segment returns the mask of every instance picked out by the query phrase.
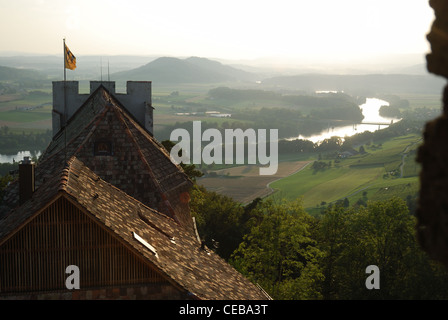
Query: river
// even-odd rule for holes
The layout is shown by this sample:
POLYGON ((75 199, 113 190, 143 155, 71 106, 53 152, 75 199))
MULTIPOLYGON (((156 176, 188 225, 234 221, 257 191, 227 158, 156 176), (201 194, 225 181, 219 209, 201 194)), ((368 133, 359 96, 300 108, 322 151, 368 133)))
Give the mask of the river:
POLYGON ((17 154, 13 155, 0 154, 0 163, 13 163, 14 161, 17 162, 23 160, 24 157, 32 157, 34 156, 39 157, 41 154, 41 152, 39 151, 31 153, 30 151, 19 151, 17 154))
MULTIPOLYGON (((334 136, 338 136, 342 138, 346 136, 349 136, 366 131, 374 131, 388 127, 391 121, 396 122, 402 119, 389 118, 381 117, 379 114, 379 108, 384 105, 390 105, 387 101, 375 98, 367 98, 365 103, 359 106, 361 107, 364 118, 361 124, 332 127, 322 131, 321 133, 308 136, 302 136, 290 138, 289 140, 298 139, 306 139, 315 142, 315 143, 334 136), (385 124, 378 125, 378 123, 383 123, 385 124), (368 123, 377 123, 375 124, 366 124, 368 123)), ((13 160, 17 162, 18 161, 23 160, 23 157, 28 156, 32 157, 33 155, 40 156, 41 152, 40 151, 32 153, 29 151, 21 151, 14 155, 10 155, 0 154, 0 163, 13 163, 13 160)))
POLYGON ((367 131, 373 132, 377 130, 386 128, 393 122, 397 122, 402 119, 383 117, 379 115, 379 110, 381 106, 390 104, 386 101, 375 98, 367 98, 364 104, 360 105, 364 118, 361 123, 354 125, 349 125, 333 127, 324 130, 319 133, 308 136, 299 135, 299 137, 290 138, 289 140, 296 139, 304 139, 309 140, 315 143, 334 136, 337 136, 342 138, 367 131))

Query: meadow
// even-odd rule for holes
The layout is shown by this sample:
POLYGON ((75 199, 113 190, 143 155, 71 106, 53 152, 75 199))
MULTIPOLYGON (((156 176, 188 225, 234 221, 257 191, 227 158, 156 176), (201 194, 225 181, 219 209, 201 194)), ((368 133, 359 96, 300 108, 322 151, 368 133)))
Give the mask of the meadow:
POLYGON ((1 95, 0 104, 0 127, 7 126, 11 132, 22 133, 22 132, 31 133, 39 133, 51 128, 52 106, 52 97, 50 93, 39 91, 31 91, 30 93, 24 94, 1 95))
POLYGON ((419 167, 415 160, 415 151, 421 141, 421 136, 413 134, 405 136, 393 138, 376 145, 364 145, 366 152, 332 162, 331 166, 321 170, 315 170, 309 165, 303 170, 271 184, 275 192, 271 197, 275 199, 293 199, 303 197, 304 207, 309 209, 318 208, 347 198, 351 204, 360 199, 378 200, 395 195, 405 198, 409 195, 414 195, 418 190, 418 177, 419 167), (403 175, 400 171, 403 166, 403 175))
POLYGON ((276 174, 263 176, 259 176, 259 167, 255 165, 234 166, 234 167, 211 171, 214 173, 198 179, 197 183, 204 186, 207 190, 219 193, 227 196, 241 203, 246 204, 258 197, 262 198, 271 194, 274 190, 269 186, 273 182, 291 175, 305 168, 311 162, 298 160, 292 161, 286 161, 280 162, 276 174))

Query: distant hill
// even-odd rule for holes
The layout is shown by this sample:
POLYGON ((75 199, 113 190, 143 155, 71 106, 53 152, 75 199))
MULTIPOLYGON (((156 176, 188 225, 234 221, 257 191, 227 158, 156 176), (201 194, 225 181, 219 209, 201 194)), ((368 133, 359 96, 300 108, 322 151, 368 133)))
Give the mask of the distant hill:
MULTIPOLYGON (((101 78, 101 73, 104 78, 107 78, 109 69, 113 73, 133 69, 157 58, 154 56, 133 56, 129 55, 105 56, 89 56, 77 55, 75 51, 77 62, 77 67, 75 71, 67 71, 67 80, 95 80, 101 78)), ((23 56, 0 56, 0 65, 21 69, 30 69, 35 70, 46 76, 46 78, 53 80, 63 80, 63 59, 62 54, 58 56, 56 55, 41 56, 37 55, 23 56)))
MULTIPOLYGON (((311 66, 307 68, 297 69, 292 66, 288 69, 286 66, 280 70, 275 69, 269 62, 257 61, 257 66, 236 65, 231 61, 219 61, 197 57, 182 58, 174 57, 142 56, 85 56, 79 55, 77 59, 77 70, 67 72, 67 80, 97 80, 102 78, 122 82, 130 80, 146 80, 151 81, 155 84, 215 84, 227 82, 241 82, 245 87, 248 81, 254 83, 263 79, 262 83, 257 84, 257 89, 271 90, 283 88, 287 90, 300 91, 335 90, 365 96, 369 94, 394 94, 405 93, 428 94, 441 94, 446 81, 442 78, 429 74, 425 69, 425 64, 417 62, 422 59, 400 57, 402 64, 397 58, 394 65, 389 61, 384 73, 370 74, 366 72, 347 71, 336 73, 335 69, 324 65, 317 71, 310 71, 311 66)), ((34 81, 50 81, 63 79, 63 62, 62 55, 34 56, 0 56, 0 81, 16 81, 21 80, 34 81)), ((242 61, 247 64, 251 61, 242 61)))
POLYGON ((141 67, 127 71, 120 72, 112 74, 111 78, 115 80, 148 80, 157 83, 168 84, 191 83, 216 83, 228 81, 253 81, 258 77, 251 73, 228 66, 216 61, 210 60, 205 58, 193 57, 182 59, 171 57, 161 57, 141 67))
POLYGON ((279 86, 290 89, 312 91, 325 90, 341 91, 361 94, 382 93, 398 94, 399 93, 436 94, 441 93, 446 81, 440 77, 429 75, 385 74, 353 75, 339 75, 317 74, 304 74, 300 75, 273 77, 262 81, 263 85, 275 86, 279 86))
POLYGON ((38 72, 34 70, 26 69, 21 69, 2 66, 0 66, 0 81, 12 81, 33 80, 39 80, 43 78, 43 75, 38 72))
POLYGON ((398 68, 396 69, 394 73, 400 74, 404 74, 423 75, 428 75, 426 64, 414 64, 416 65, 411 65, 406 67, 398 68))

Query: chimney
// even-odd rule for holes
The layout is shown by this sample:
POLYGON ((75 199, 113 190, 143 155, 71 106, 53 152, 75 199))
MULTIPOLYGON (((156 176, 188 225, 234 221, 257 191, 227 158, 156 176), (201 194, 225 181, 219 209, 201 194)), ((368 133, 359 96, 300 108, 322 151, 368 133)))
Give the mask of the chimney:
POLYGON ((30 157, 24 157, 23 161, 19 165, 19 200, 20 204, 22 204, 32 197, 35 189, 35 164, 31 161, 30 157))

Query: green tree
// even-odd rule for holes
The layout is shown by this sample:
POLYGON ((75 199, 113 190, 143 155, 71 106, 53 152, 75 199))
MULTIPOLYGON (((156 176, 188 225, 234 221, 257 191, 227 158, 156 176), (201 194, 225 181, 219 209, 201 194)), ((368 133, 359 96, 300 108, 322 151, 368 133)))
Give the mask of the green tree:
POLYGON ((329 208, 320 222, 320 248, 325 254, 322 267, 326 276, 323 288, 323 296, 328 299, 419 299, 446 298, 447 273, 427 258, 418 245, 415 235, 415 217, 409 214, 405 201, 398 198, 388 200, 368 203, 366 207, 350 208, 345 208, 341 205, 329 208), (380 290, 368 290, 365 285, 365 281, 368 276, 365 272, 368 265, 377 265, 380 271, 380 290))
POLYGON ((284 202, 278 204, 271 201, 263 201, 262 208, 264 215, 261 223, 253 227, 250 233, 245 236, 243 241, 232 256, 231 263, 251 280, 260 284, 275 299, 316 299, 321 298, 320 287, 323 277, 319 264, 322 255, 314 238, 314 230, 315 220, 304 211, 301 201, 298 200, 290 203, 284 202))
POLYGON ((213 192, 209 192, 203 186, 194 185, 191 191, 190 209, 192 214, 196 220, 199 235, 208 247, 214 249, 219 255, 225 259, 229 258, 232 252, 236 249, 243 238, 244 226, 241 222, 244 212, 243 206, 229 197, 213 192))
MULTIPOLYGON (((378 298, 400 298, 400 292, 405 284, 406 276, 409 272, 409 266, 404 263, 415 242, 414 235, 414 224, 405 202, 398 198, 393 198, 387 201, 372 202, 368 203, 367 207, 361 207, 352 224, 353 229, 352 232, 357 233, 356 237, 359 241, 353 242, 355 252, 365 251, 362 257, 365 263, 363 278, 366 279, 365 269, 369 264, 377 265, 381 271, 381 290, 370 291, 368 296, 378 298)), ((358 292, 363 296, 365 296, 365 292, 358 292)), ((358 290, 354 290, 357 294, 358 290)))
POLYGON ((322 294, 324 299, 337 299, 341 285, 339 273, 340 259, 346 247, 348 235, 347 234, 348 230, 347 225, 349 212, 341 204, 329 206, 327 210, 321 219, 320 224, 320 229, 319 248, 325 253, 322 262, 322 267, 325 278, 322 288, 322 294))

